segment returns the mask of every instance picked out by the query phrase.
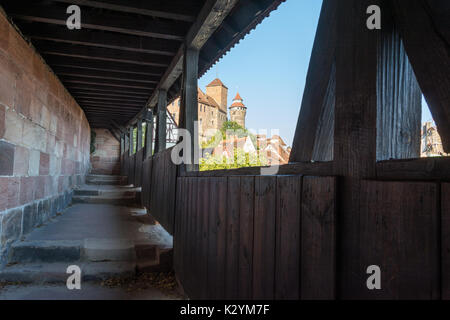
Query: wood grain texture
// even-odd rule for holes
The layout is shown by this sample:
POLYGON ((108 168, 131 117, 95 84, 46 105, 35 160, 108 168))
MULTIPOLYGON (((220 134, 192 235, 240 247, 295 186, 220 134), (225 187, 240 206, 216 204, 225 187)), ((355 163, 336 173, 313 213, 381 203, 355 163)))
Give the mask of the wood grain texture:
POLYGON ((339 1, 337 26, 340 39, 337 43, 336 52, 336 92, 333 175, 338 175, 344 177, 339 180, 340 198, 340 210, 342 214, 339 218, 340 231, 339 248, 340 255, 339 264, 339 293, 340 298, 347 299, 357 298, 359 285, 363 280, 359 268, 359 244, 360 240, 359 217, 360 178, 365 177, 373 177, 375 173, 376 155, 377 77, 377 47, 379 30, 369 30, 366 25, 366 20, 368 16, 364 14, 370 5, 382 5, 376 0, 349 0, 339 1))
POLYGON ((336 224, 337 220, 336 193, 336 178, 332 177, 304 177, 303 182, 301 206, 301 278, 301 299, 336 299, 336 240, 337 228, 336 224))
POLYGON ((253 251, 253 299, 274 299, 275 271, 275 250, 276 228, 276 188, 277 184, 276 177, 263 176, 261 177, 255 177, 255 203, 254 218, 253 251))
POLYGON ((239 230, 241 191, 241 184, 240 177, 229 177, 228 180, 227 205, 226 224, 226 255, 225 278, 225 299, 237 299, 239 296, 239 257, 240 243, 239 230))
MULTIPOLYGON (((438 187, 437 183, 413 182, 363 181, 362 186, 360 230, 361 234, 360 252, 361 258, 359 272, 365 274, 368 266, 377 264, 381 270, 381 290, 367 290, 366 281, 360 283, 360 298, 375 299, 438 299, 440 295, 440 251, 439 247, 440 239, 440 220, 438 208, 438 187)), ((370 275, 364 275, 366 280, 370 275)))
MULTIPOLYGON (((406 53, 398 30, 389 21, 385 21, 380 36, 380 43, 378 49, 377 101, 377 160, 399 159, 420 158, 422 97, 421 91, 406 53)), ((383 7, 383 16, 388 15, 388 9, 383 7)))
POLYGON ((337 37, 337 11, 338 1, 332 0, 325 0, 323 3, 315 38, 308 70, 303 98, 294 138, 289 162, 309 161, 312 160, 313 149, 316 138, 316 134, 322 109, 325 105, 324 100, 329 82, 335 52, 337 37))
POLYGON ((377 169, 377 179, 404 180, 435 180, 450 181, 450 157, 433 157, 431 158, 410 159, 402 160, 378 161, 376 167, 377 169))
POLYGON ((441 275, 442 287, 441 291, 442 293, 442 299, 446 300, 450 300, 450 200, 450 183, 442 183, 441 186, 441 255, 442 259, 441 266, 442 277, 441 275))
POLYGON ((299 299, 300 287, 300 244, 301 232, 300 228, 301 216, 301 192, 302 176, 281 176, 277 178, 277 201, 276 224, 276 254, 275 259, 276 263, 275 270, 275 298, 284 300, 289 299, 299 299))
POLYGON ((253 256, 254 222, 255 181, 255 177, 241 177, 241 195, 240 204, 239 237, 240 241, 239 256, 239 270, 238 274, 239 282, 239 299, 252 299, 253 276, 252 272, 253 268, 253 256))
POLYGON ((431 1, 423 0, 411 0, 406 2, 401 0, 393 0, 393 4, 396 23, 399 27, 406 51, 410 60, 421 89, 425 97, 442 140, 444 150, 450 153, 450 69, 448 29, 450 29, 450 24, 448 16, 448 0, 435 0, 431 1), (446 15, 446 19, 439 18, 446 15))

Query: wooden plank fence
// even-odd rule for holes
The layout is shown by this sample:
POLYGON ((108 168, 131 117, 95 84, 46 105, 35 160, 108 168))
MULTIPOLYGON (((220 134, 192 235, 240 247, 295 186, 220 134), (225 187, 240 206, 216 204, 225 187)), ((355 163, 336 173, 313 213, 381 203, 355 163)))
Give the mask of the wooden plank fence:
POLYGON ((178 177, 176 218, 174 238, 174 262, 175 270, 185 290, 190 298, 227 299, 298 299, 302 294, 307 298, 333 298, 335 287, 335 227, 336 217, 335 194, 335 177, 269 176, 243 176, 241 177, 178 177), (321 281, 306 279, 308 286, 301 290, 302 275, 309 278, 311 270, 318 270, 325 279, 321 281), (302 237, 302 211, 307 212, 309 219, 305 222, 315 228, 308 229, 308 239, 302 237), (302 242, 306 242, 316 249, 302 252, 302 242), (302 180, 306 181, 307 189, 302 189, 302 180))
MULTIPOLYGON (((263 176, 237 171, 184 173, 170 160, 171 148, 141 162, 140 166, 136 163, 139 153, 133 156, 123 155, 124 170, 136 175, 129 181, 142 184, 142 203, 149 211, 174 238, 174 269, 186 293, 193 299, 334 299, 351 297, 357 299, 450 299, 450 204, 450 183, 443 181, 418 181, 360 180, 359 201, 355 206, 359 210, 352 218, 358 227, 358 235, 352 234, 342 222, 349 217, 341 204, 343 179, 333 176, 307 176, 296 174, 281 174, 274 176, 263 176), (372 264, 381 268, 381 290, 368 290, 367 285, 367 268, 372 264), (352 274, 352 286, 341 285, 347 278, 342 268, 349 264, 349 258, 358 270, 352 274), (344 250, 351 244, 354 255, 343 254, 344 250)), ((281 168, 279 172, 291 172, 287 166, 281 168)))

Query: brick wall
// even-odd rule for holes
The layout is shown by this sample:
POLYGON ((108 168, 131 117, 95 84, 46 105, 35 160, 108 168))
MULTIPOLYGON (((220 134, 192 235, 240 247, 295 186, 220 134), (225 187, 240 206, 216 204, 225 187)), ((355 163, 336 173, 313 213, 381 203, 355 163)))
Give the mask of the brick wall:
POLYGON ((91 173, 95 174, 118 175, 120 174, 120 142, 115 139, 108 129, 92 129, 96 132, 95 145, 95 152, 91 156, 91 164, 92 166, 91 173))
POLYGON ((0 266, 10 244, 64 209, 71 202, 71 190, 74 185, 82 183, 89 166, 90 126, 82 110, 31 46, 26 42, 0 11, 0 266))

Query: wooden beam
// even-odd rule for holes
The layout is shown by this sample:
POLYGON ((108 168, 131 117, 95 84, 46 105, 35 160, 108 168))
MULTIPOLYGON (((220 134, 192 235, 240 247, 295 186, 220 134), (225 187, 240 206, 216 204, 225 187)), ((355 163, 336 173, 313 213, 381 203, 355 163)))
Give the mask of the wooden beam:
POLYGON ((442 140, 444 151, 450 153, 450 68, 449 49, 450 45, 448 36, 450 27, 450 21, 447 15, 446 20, 439 19, 437 12, 448 12, 448 0, 436 0, 432 1, 420 0, 412 0, 408 1, 394 0, 393 4, 396 22, 399 27, 405 48, 421 89, 425 97, 442 140))
POLYGON ((180 42, 169 40, 143 37, 139 36, 114 33, 108 33, 96 30, 81 29, 74 32, 69 32, 65 26, 61 26, 49 25, 41 23, 33 23, 32 25, 22 24, 21 29, 24 34, 33 40, 43 40, 69 44, 88 46, 94 47, 151 54, 167 56, 175 56, 180 42))
POLYGON ((120 50, 100 48, 90 47, 60 43, 49 41, 35 41, 34 44, 43 54, 60 56, 82 58, 82 59, 115 62, 147 66, 166 67, 170 64, 170 58, 165 56, 136 52, 128 52, 120 50))
POLYGON ((435 180, 444 181, 450 181, 450 157, 431 157, 429 158, 394 160, 390 160, 377 162, 376 166, 377 172, 377 179, 398 181, 396 180, 406 180, 413 181, 418 180, 431 181, 435 180))
POLYGON ((83 84, 90 85, 99 86, 103 86, 111 88, 115 88, 132 89, 134 90, 139 89, 144 90, 148 90, 153 87, 150 86, 148 87, 140 85, 130 85, 119 83, 121 82, 112 83, 112 80, 108 81, 106 81, 98 79, 89 81, 87 80, 83 80, 77 77, 61 76, 60 78, 64 84, 65 83, 83 84))
POLYGON ((339 37, 336 41, 336 94, 335 117, 334 146, 334 174, 343 177, 339 179, 340 208, 338 250, 340 254, 338 261, 339 275, 338 298, 346 299, 357 298, 367 292, 366 282, 367 278, 361 262, 364 256, 364 249, 359 246, 362 231, 361 227, 360 203, 361 195, 361 177, 375 177, 376 151, 377 80, 377 46, 379 34, 379 30, 369 30, 366 25, 368 15, 364 14, 370 5, 381 5, 379 0, 348 0, 344 1, 334 0, 338 4, 337 19, 337 33, 339 37))
MULTIPOLYGON (((123 155, 125 151, 125 134, 121 132, 120 137, 120 155, 123 155)), ((123 165, 122 163, 121 165, 123 165)))
POLYGON ((142 122, 140 119, 137 123, 137 146, 136 151, 138 151, 142 149, 142 122))
POLYGON ((80 89, 73 89, 70 91, 73 96, 88 97, 97 99, 112 100, 126 100, 144 102, 146 101, 145 96, 139 96, 123 94, 119 94, 109 93, 98 91, 91 91, 80 89))
MULTIPOLYGON (((180 76, 183 69, 183 61, 184 47, 193 48, 200 50, 205 43, 212 35, 216 31, 218 27, 236 4, 238 0, 207 0, 204 5, 195 22, 191 27, 186 37, 185 43, 179 49, 176 55, 172 60, 170 64, 159 83, 156 89, 162 89, 168 91, 172 85, 180 76)), ((151 107, 155 106, 157 102, 157 95, 155 90, 146 105, 151 107)), ((130 121, 135 122, 136 118, 130 121)), ((137 117, 141 116, 140 113, 137 117)))
MULTIPOLYGON (((399 34, 392 21, 384 21, 380 37, 378 62, 377 91, 377 160, 420 158, 421 134, 422 94, 407 56, 399 34)), ((388 7, 383 7, 383 16, 390 16, 388 7)))
POLYGON ((43 54, 46 61, 52 66, 57 66, 66 67, 77 68, 100 71, 115 72, 122 74, 127 74, 149 76, 162 76, 164 68, 162 67, 157 67, 116 62, 104 61, 100 62, 82 58, 64 56, 48 55, 43 54))
POLYGON ((145 120, 147 125, 146 130, 146 137, 145 144, 146 142, 145 151, 145 159, 146 159, 150 158, 153 154, 153 137, 154 123, 154 119, 152 110, 148 110, 148 112, 147 117, 143 120, 145 120))
POLYGON ((143 89, 147 89, 149 90, 154 88, 154 85, 150 84, 129 82, 125 82, 120 80, 111 80, 98 78, 94 78, 90 77, 61 74, 57 74, 60 79, 64 82, 77 83, 83 83, 100 85, 115 86, 124 88, 143 89))
POLYGON ((124 99, 126 98, 115 98, 100 96, 86 94, 82 94, 72 93, 72 96, 77 100, 91 100, 89 101, 98 100, 99 102, 108 103, 127 103, 132 102, 142 104, 146 103, 145 102, 145 100, 141 99, 136 99, 130 98, 124 99))
POLYGON ((148 94, 144 92, 140 92, 127 90, 123 89, 119 90, 117 88, 111 87, 98 86, 90 85, 79 84, 75 85, 66 86, 69 91, 75 91, 79 90, 91 92, 96 93, 108 94, 108 95, 112 93, 119 93, 125 95, 131 95, 137 97, 148 97, 148 94))
MULTIPOLYGON (((174 22, 169 23, 160 19, 139 19, 125 15, 110 14, 105 11, 101 12, 85 9, 82 14, 81 25, 82 29, 100 30, 105 31, 154 38, 182 41, 188 24, 181 22, 174 23, 174 22)), ((13 2, 9 2, 4 5, 9 15, 16 19, 25 21, 46 23, 65 26, 68 14, 66 13, 67 5, 62 5, 40 6, 13 2)))
POLYGON ((337 11, 338 1, 332 0, 324 0, 323 2, 320 16, 310 60, 302 101, 289 162, 309 161, 312 160, 312 156, 318 130, 320 116, 324 107, 324 98, 326 94, 329 82, 335 55, 337 36, 337 11))
POLYGON ((133 153, 134 146, 133 133, 133 129, 135 129, 131 126, 130 128, 129 126, 129 138, 130 144, 129 151, 129 155, 130 157, 133 153))
POLYGON ((136 14, 147 16, 154 17, 177 20, 191 22, 195 20, 195 17, 192 15, 164 11, 154 10, 154 4, 153 6, 144 1, 134 0, 127 0, 125 6, 123 1, 117 0, 89 1, 91 0, 54 0, 55 2, 59 2, 91 7, 96 8, 105 9, 114 11, 131 13, 136 14))
POLYGON ((195 126, 198 120, 198 85, 197 81, 198 75, 198 66, 199 50, 192 48, 187 48, 184 54, 183 84, 180 111, 180 122, 179 127, 187 129, 190 135, 190 142, 191 153, 189 156, 191 164, 187 165, 186 168, 189 171, 197 171, 198 167, 198 160, 195 155, 197 154, 195 148, 199 146, 198 141, 198 130, 196 130, 195 126))
POLYGON ((157 117, 156 140, 155 153, 163 151, 166 149, 166 125, 167 117, 166 119, 167 96, 167 92, 164 90, 158 90, 158 94, 157 117))
POLYGON ((69 67, 53 66, 52 68, 55 73, 59 75, 75 76, 89 78, 98 79, 117 80, 126 82, 145 83, 149 83, 151 84, 158 83, 158 77, 152 76, 147 76, 130 74, 113 72, 106 71, 92 70, 80 68, 69 67))
POLYGON ((135 103, 129 102, 124 102, 114 101, 116 102, 101 101, 83 98, 76 98, 77 102, 81 104, 104 106, 109 107, 113 106, 124 107, 128 108, 129 107, 135 107, 139 108, 142 104, 138 102, 133 102, 135 103))

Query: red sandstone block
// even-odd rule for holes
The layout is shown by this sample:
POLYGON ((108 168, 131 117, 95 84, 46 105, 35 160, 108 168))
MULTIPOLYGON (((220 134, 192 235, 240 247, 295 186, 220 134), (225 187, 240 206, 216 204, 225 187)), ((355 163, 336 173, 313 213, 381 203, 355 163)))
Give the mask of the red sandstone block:
POLYGON ((46 74, 46 68, 42 60, 38 55, 34 54, 33 56, 32 63, 33 76, 38 80, 41 82, 47 82, 46 78, 45 80, 46 74))
POLYGON ((40 155, 39 176, 40 175, 48 175, 49 173, 49 154, 41 152, 40 155))
POLYGON ((41 120, 41 115, 42 103, 37 97, 33 96, 31 99, 30 106, 30 116, 33 122, 37 124, 39 124, 41 120))
POLYGON ((19 178, 11 177, 0 177, 0 211, 11 208, 17 207, 19 204, 19 189, 20 183, 19 178))
POLYGON ((16 90, 15 107, 16 111, 28 118, 31 118, 30 107, 31 109, 32 91, 32 81, 27 75, 23 74, 18 78, 16 85, 16 90))
POLYGON ((8 109, 5 114, 5 128, 4 139, 16 144, 21 144, 22 142, 23 129, 24 123, 24 119, 17 113, 11 109, 8 109))
POLYGON ((36 176, 38 177, 34 177, 35 181, 35 195, 34 199, 36 200, 41 199, 45 197, 45 192, 46 176, 36 176))
POLYGON ((16 146, 14 161, 14 175, 17 176, 24 176, 28 174, 29 162, 29 150, 26 148, 20 146, 16 146))
POLYGON ((37 179, 36 178, 38 177, 21 177, 20 180, 20 193, 19 197, 20 205, 22 205, 31 202, 35 199, 35 183, 37 179))
POLYGON ((22 68, 24 72, 31 74, 32 72, 33 55, 35 55, 31 48, 25 41, 20 34, 15 31, 16 30, 11 29, 10 33, 9 46, 9 51, 11 59, 18 65, 22 68))
POLYGON ((14 84, 15 86, 14 80, 12 80, 2 69, 2 73, 0 73, 0 104, 2 104, 11 108, 14 106, 14 93, 15 95, 14 84))
POLYGON ((5 53, 8 49, 9 45, 9 43, 10 25, 5 16, 4 15, 0 15, 0 49, 5 51, 5 53))
POLYGON ((53 177, 49 176, 45 176, 45 197, 48 197, 57 192, 55 191, 57 190, 53 190, 53 177))

